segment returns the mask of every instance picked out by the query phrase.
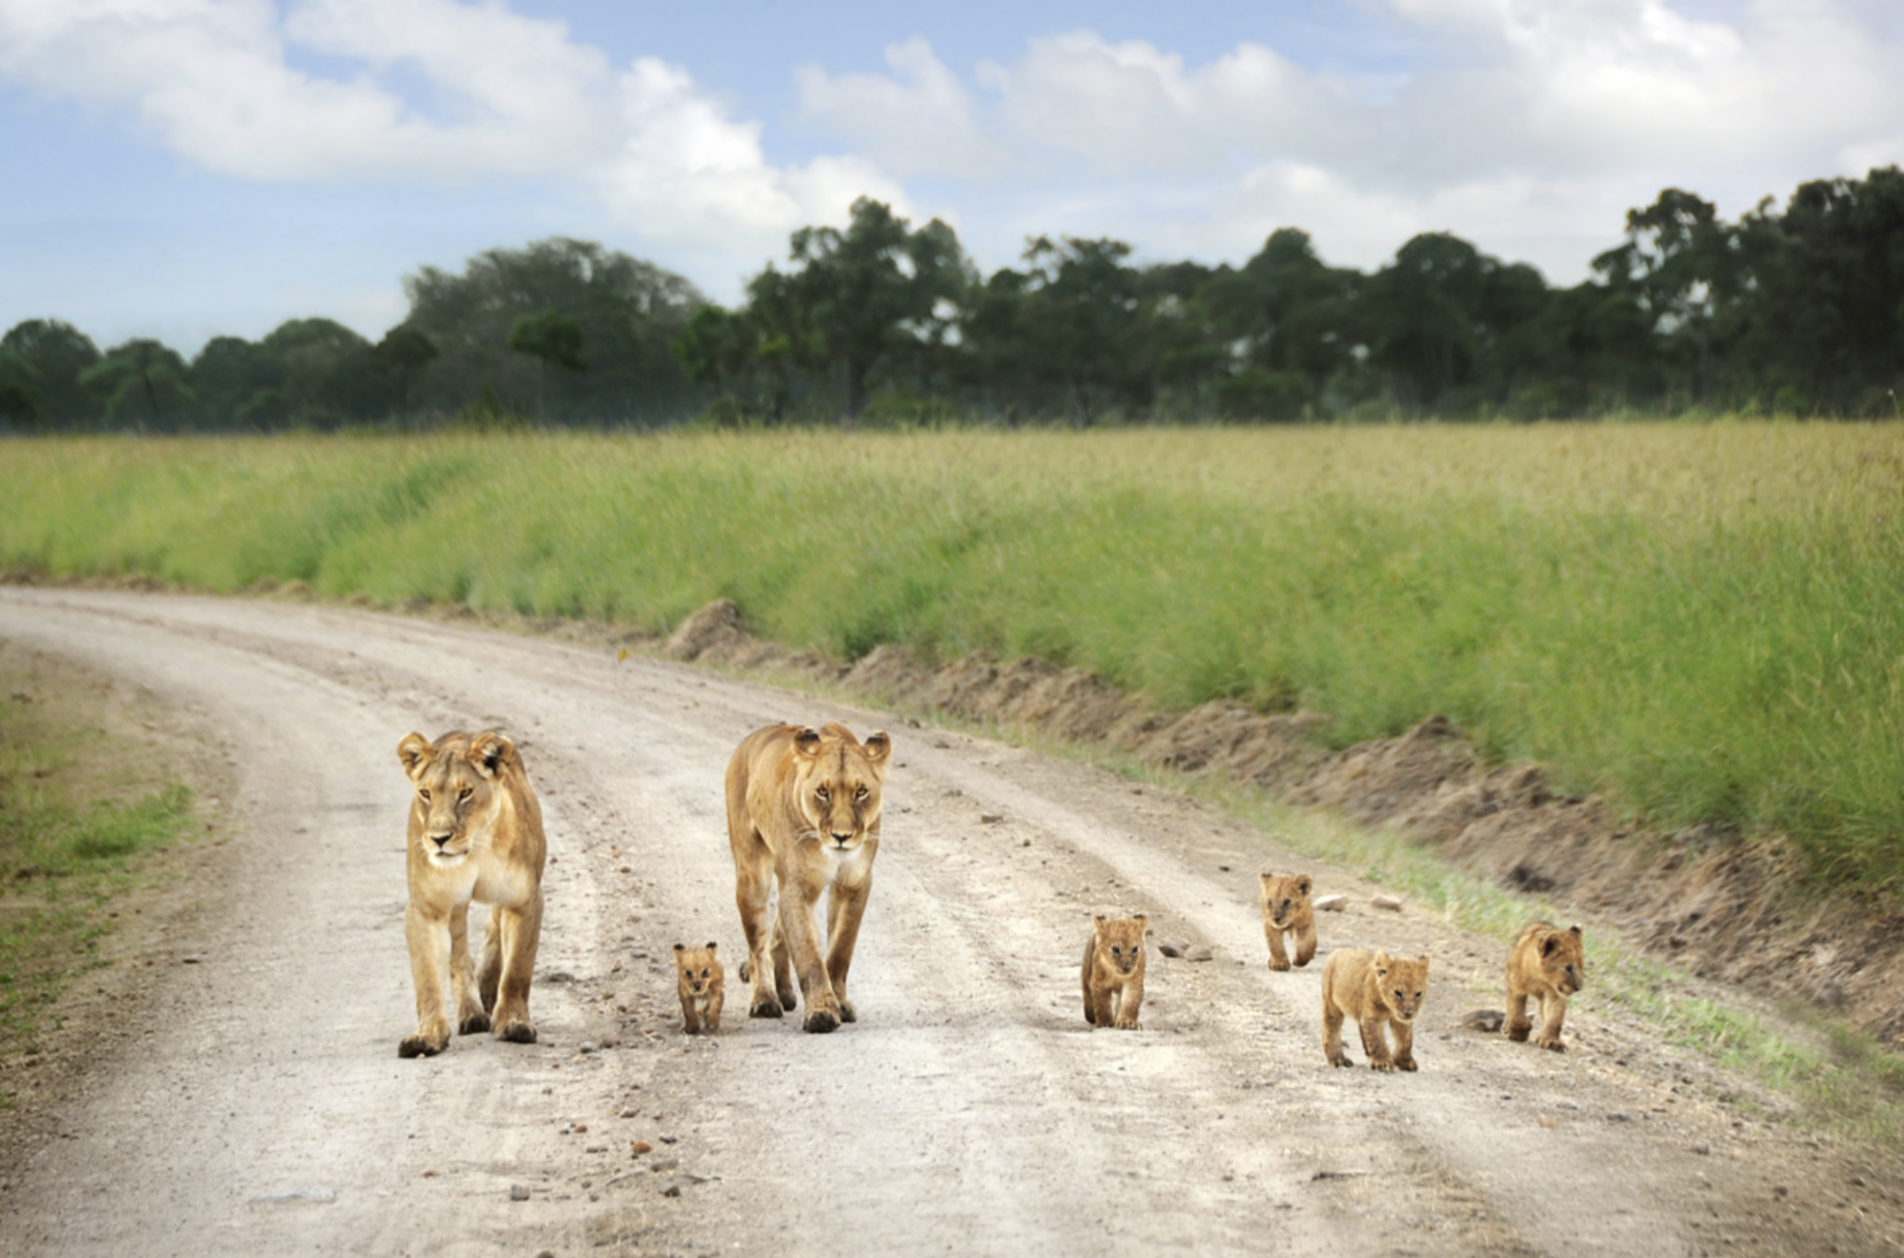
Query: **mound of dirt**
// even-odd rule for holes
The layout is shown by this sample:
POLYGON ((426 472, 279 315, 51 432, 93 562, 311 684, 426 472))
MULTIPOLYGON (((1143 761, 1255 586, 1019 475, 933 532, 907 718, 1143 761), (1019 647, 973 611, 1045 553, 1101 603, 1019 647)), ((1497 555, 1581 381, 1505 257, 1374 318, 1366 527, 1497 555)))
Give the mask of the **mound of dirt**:
POLYGON ((663 648, 670 657, 747 671, 790 672, 843 687, 899 710, 935 714, 1081 743, 1103 745, 1147 764, 1256 785, 1294 803, 1334 807, 1364 824, 1394 827, 1469 869, 1513 888, 1540 894, 1614 926, 1633 943, 1674 959, 1703 976, 1739 982, 1761 993, 1816 1002, 1904 1048, 1904 995, 1888 977, 1904 959, 1904 918, 1851 898, 1828 899, 1804 892, 1797 855, 1776 836, 1743 836, 1699 828, 1672 834, 1632 826, 1600 799, 1559 795, 1537 763, 1487 767, 1474 745, 1445 717, 1431 716, 1404 734, 1330 753, 1315 736, 1329 718, 1320 713, 1264 714, 1231 702, 1214 702, 1179 713, 1157 710, 1086 671, 1031 658, 1004 662, 979 654, 931 668, 903 647, 882 645, 852 665, 766 643, 749 634, 737 605, 725 598, 700 609, 678 628, 663 648))

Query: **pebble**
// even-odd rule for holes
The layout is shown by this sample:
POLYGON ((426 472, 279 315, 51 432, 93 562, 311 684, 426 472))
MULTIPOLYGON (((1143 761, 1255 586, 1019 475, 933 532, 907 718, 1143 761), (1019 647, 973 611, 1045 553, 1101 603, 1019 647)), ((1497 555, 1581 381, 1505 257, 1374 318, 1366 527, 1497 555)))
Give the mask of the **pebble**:
POLYGON ((996 813, 982 813, 979 819, 982 824, 997 824, 1003 822, 1004 818, 1002 814, 996 813))
POLYGON ((1172 958, 1180 958, 1185 956, 1189 949, 1188 941, 1174 940, 1159 940, 1157 946, 1161 955, 1172 958))
POLYGON ((1213 950, 1207 946, 1198 946, 1189 950, 1184 954, 1186 959, 1193 962, 1206 962, 1213 959, 1213 950))
POLYGON ((658 1137, 662 1143, 670 1145, 674 1144, 678 1141, 678 1137, 674 1135, 667 1135, 665 1134, 658 1137))
POLYGON ((1371 898, 1371 905, 1376 908, 1389 911, 1400 912, 1404 904, 1403 900, 1395 896, 1384 894, 1379 894, 1371 898))
POLYGON ((633 1156, 639 1156, 651 1152, 653 1147, 649 1142, 641 1140, 631 1141, 631 1152, 633 1156))
POLYGON ((579 1046, 579 1051, 584 1054, 596 1054, 599 1050, 595 1043, 588 1041, 583 1041, 579 1046))
POLYGON ((1700 1141, 1693 1144, 1691 1148, 1694 1153, 1700 1155, 1710 1155, 1710 1144, 1704 1141, 1700 1141))
POLYGON ((1346 908, 1346 896, 1338 894, 1332 894, 1315 898, 1312 902, 1312 908, 1317 911, 1334 912, 1343 912, 1346 908))
POLYGON ((1626 1111, 1616 1109, 1609 1112, 1607 1116, 1608 1120, 1614 1122, 1627 1122, 1631 1121, 1631 1117, 1626 1111))
POLYGON ((1505 1011, 1489 1009, 1476 1009, 1470 1011, 1462 1017, 1461 1024, 1464 1028, 1491 1033, 1500 1032, 1505 1020, 1505 1011))
POLYGON ((510 1201, 526 1201, 530 1199, 531 1193, 528 1186, 517 1184, 510 1187, 510 1201))
POLYGON ((681 1196, 681 1188, 679 1184, 672 1184, 661 1192, 664 1197, 677 1198, 681 1196))

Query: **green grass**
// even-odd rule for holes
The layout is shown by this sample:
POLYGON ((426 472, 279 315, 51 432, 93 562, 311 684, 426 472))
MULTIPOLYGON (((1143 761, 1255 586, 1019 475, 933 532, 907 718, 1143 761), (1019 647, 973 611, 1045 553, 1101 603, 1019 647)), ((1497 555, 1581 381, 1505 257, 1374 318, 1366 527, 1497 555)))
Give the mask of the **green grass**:
POLYGON ((878 434, 454 435, 403 438, 16 441, 0 449, 0 566, 61 574, 135 574, 228 591, 265 579, 306 581, 322 594, 465 604, 479 610, 606 619, 661 633, 711 597, 732 596, 764 636, 851 658, 885 641, 941 656, 979 650, 1080 664, 1170 707, 1217 698, 1329 712, 1337 744, 1395 733, 1432 712, 1450 716, 1496 757, 1541 759, 1563 791, 1604 791, 1630 812, 1669 826, 1707 822, 1788 834, 1822 883, 1904 894, 1904 649, 1904 426, 1708 423, 1529 427, 1393 427, 878 434))
POLYGON ((189 789, 176 785, 123 800, 93 797, 85 783, 96 779, 67 773, 78 756, 100 754, 97 733, 32 712, 19 702, 0 703, 0 1053, 17 1046, 31 1049, 54 1024, 56 999, 72 977, 96 965, 117 897, 139 883, 139 855, 178 841, 191 823, 189 789))

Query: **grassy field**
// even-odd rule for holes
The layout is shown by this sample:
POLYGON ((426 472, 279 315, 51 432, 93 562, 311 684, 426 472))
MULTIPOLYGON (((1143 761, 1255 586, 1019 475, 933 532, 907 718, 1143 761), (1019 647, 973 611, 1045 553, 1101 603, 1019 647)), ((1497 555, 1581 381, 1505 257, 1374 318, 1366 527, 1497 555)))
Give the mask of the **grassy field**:
POLYGON ((416 598, 539 615, 603 618, 661 632, 709 598, 732 596, 763 635, 851 658, 885 641, 948 656, 979 649, 1086 666, 1171 706, 1230 696, 1267 709, 1301 705, 1331 713, 1338 743, 1396 732, 1433 712, 1450 716, 1498 756, 1542 759, 1564 789, 1607 791, 1629 809, 1669 825, 1711 821, 1790 834, 1823 880, 1904 892, 1904 426, 1717 422, 1522 427, 1438 426, 1011 433, 543 435, 166 440, 55 439, 0 444, 0 566, 56 575, 137 573, 227 591, 269 578, 390 603, 416 598))

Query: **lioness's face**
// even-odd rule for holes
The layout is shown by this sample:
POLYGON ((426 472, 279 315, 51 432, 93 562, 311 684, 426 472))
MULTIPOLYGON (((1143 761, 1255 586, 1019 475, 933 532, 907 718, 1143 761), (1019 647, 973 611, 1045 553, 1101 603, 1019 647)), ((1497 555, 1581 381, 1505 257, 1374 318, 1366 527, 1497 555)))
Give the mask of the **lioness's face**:
POLYGON ((1428 979, 1429 959, 1425 957, 1412 960, 1390 957, 1384 953, 1377 956, 1374 968, 1385 1001, 1400 1022, 1412 1023, 1421 1008, 1428 979))
POLYGON ((459 732, 446 735, 434 745, 413 732, 400 743, 398 755, 415 787, 410 828, 412 837, 432 864, 448 865, 460 862, 489 831, 500 808, 502 793, 497 787, 504 763, 515 753, 509 739, 490 730, 474 738, 459 732))
POLYGON ((824 731, 802 730, 793 743, 800 769, 795 797, 807 825, 825 849, 842 853, 857 850, 878 827, 884 774, 892 750, 886 733, 872 733, 861 745, 842 726, 828 725, 824 731))
POLYGON ((1261 875, 1263 903, 1270 916, 1271 924, 1279 929, 1288 926, 1298 909, 1308 904, 1310 899, 1311 881, 1308 876, 1283 876, 1261 875))
POLYGON ((1578 926, 1566 932, 1556 931, 1546 936, 1541 943, 1541 965, 1543 973, 1549 982, 1562 993, 1570 995, 1579 991, 1584 985, 1584 957, 1583 940, 1578 926))

